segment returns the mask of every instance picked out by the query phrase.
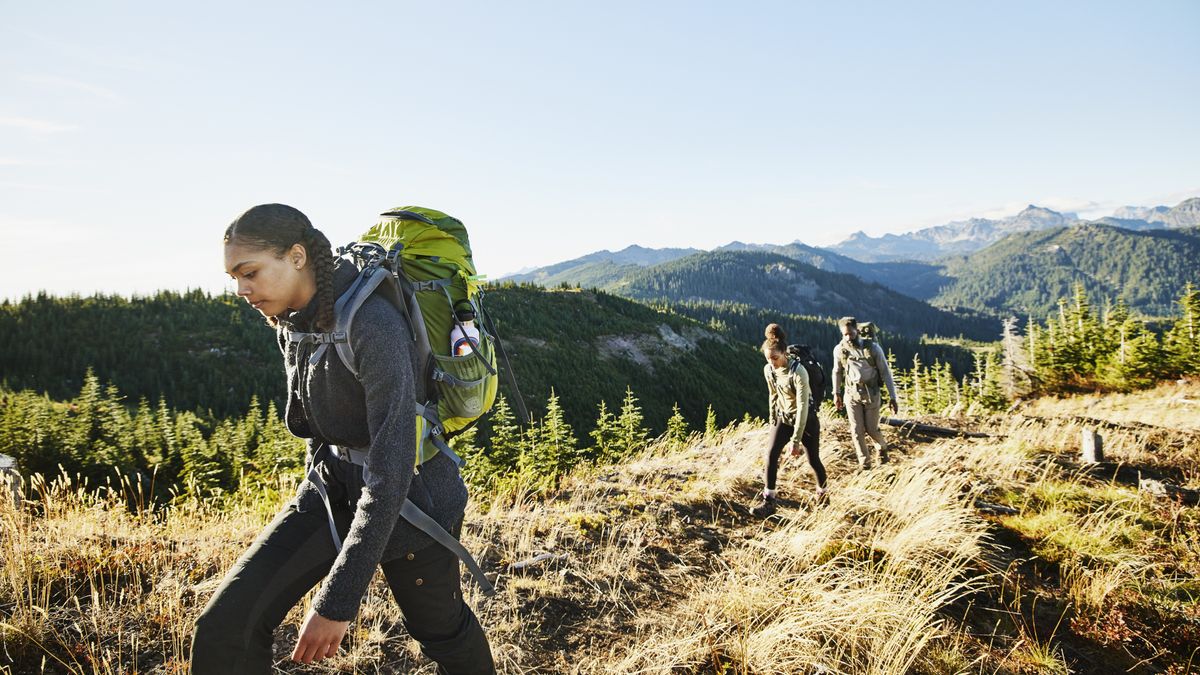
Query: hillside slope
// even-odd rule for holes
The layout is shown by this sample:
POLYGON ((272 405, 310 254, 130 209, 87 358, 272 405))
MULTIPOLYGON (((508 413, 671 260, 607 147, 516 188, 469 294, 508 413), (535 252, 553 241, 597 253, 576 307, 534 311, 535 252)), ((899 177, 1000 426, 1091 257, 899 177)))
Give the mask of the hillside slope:
POLYGON ((877 322, 891 331, 911 336, 930 335, 955 336, 962 335, 973 339, 992 340, 999 334, 999 322, 985 317, 965 316, 941 309, 852 275, 829 272, 778 254, 751 251, 727 252, 698 254, 642 270, 609 287, 612 292, 636 299, 678 303, 705 302, 742 304, 785 313, 813 316, 836 317, 849 314, 877 322))
POLYGON ((1071 296, 1073 285, 1081 282, 1093 301, 1120 300, 1132 309, 1150 315, 1167 315, 1175 311, 1174 304, 1187 282, 1200 282, 1200 228, 1173 230, 1132 231, 1107 225, 1085 224, 1064 228, 1014 234, 989 247, 967 257, 947 259, 943 273, 949 281, 930 301, 937 305, 955 306, 1044 317, 1055 310, 1058 299, 1071 296))
MULTIPOLYGON (((89 366, 101 380, 116 385, 132 404, 144 396, 152 403, 162 396, 172 408, 213 412, 217 417, 244 413, 252 396, 281 405, 284 389, 282 365, 274 333, 244 301, 230 296, 165 293, 146 298, 53 298, 44 296, 0 304, 0 381, 13 390, 31 389, 61 400, 77 394, 89 366)), ((558 394, 574 427, 584 431, 592 422, 600 399, 618 407, 628 385, 642 400, 648 423, 659 431, 676 401, 690 422, 700 424, 710 402, 723 423, 761 406, 761 357, 750 347, 686 318, 605 293, 564 291, 510 285, 488 290, 486 303, 504 340, 523 395, 531 411, 539 415, 552 388, 558 394)), ((501 381, 502 392, 513 397, 506 379, 501 381)))
POLYGON ((561 284, 576 285, 586 288, 603 286, 639 268, 658 264, 696 253, 699 249, 685 248, 650 249, 633 244, 619 251, 603 250, 559 263, 504 277, 502 281, 517 283, 533 283, 548 287, 557 286, 561 284))
MULTIPOLYGON (((941 675, 949 673, 1185 673, 1200 631, 1194 598, 1200 583, 1200 520, 1194 508, 1148 496, 1125 484, 1127 469, 1199 485, 1200 433, 1116 422, 1104 430, 1113 463, 1089 469, 1072 464, 1086 402, 1056 401, 1039 408, 1040 417, 1011 415, 989 420, 930 420, 992 432, 989 438, 935 440, 888 431, 897 461, 872 473, 854 471, 844 421, 823 417, 824 456, 833 482, 829 502, 817 506, 808 497, 813 481, 802 461, 789 460, 782 471, 782 510, 766 522, 749 517, 745 505, 756 490, 766 429, 746 424, 678 446, 661 445, 621 465, 578 470, 542 499, 523 492, 475 495, 463 539, 499 587, 490 601, 470 587, 468 598, 488 631, 500 673, 826 672, 941 675)), ((192 621, 233 561, 287 497, 289 484, 271 504, 259 498, 233 501, 225 512, 189 502, 146 519, 130 513, 120 495, 88 500, 64 483, 48 488, 45 513, 22 512, 0 500, 0 518, 12 534, 1 541, 5 573, 0 579, 0 664, 33 673, 44 658, 82 671, 184 672, 192 621)), ((381 578, 375 579, 341 655, 315 670, 284 661, 306 608, 295 607, 276 637, 281 672, 433 672, 403 633, 402 618, 381 578)), ((1121 407, 1139 406, 1145 420, 1200 398, 1200 384, 1124 396, 1121 407)))

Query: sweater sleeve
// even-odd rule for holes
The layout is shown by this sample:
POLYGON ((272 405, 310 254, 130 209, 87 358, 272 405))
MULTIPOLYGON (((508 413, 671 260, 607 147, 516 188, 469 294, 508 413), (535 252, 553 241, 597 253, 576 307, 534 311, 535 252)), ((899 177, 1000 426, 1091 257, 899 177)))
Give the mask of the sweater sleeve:
POLYGON ((832 392, 836 398, 843 395, 843 384, 845 363, 842 357, 843 353, 840 343, 834 346, 833 353, 832 392))
POLYGON ((873 343, 872 348, 875 353, 876 361, 880 375, 881 380, 885 383, 892 401, 898 401, 895 383, 886 356, 878 343, 873 343))
POLYGON ((773 380, 773 374, 769 363, 764 368, 764 376, 766 381, 768 392, 768 412, 769 424, 774 427, 777 424, 776 399, 776 392, 773 380))
POLYGON ((806 426, 811 395, 811 387, 808 373, 805 367, 798 365, 792 372, 793 383, 796 394, 796 419, 791 441, 794 445, 800 443, 806 426))
POLYGON ((384 300, 380 298, 363 303, 350 332, 358 377, 364 391, 370 441, 364 485, 348 534, 325 582, 314 601, 314 607, 321 616, 333 620, 347 621, 354 617, 400 515, 400 510, 411 484, 415 464, 416 438, 414 383, 410 359, 410 343, 401 337, 407 334, 401 316, 384 300))

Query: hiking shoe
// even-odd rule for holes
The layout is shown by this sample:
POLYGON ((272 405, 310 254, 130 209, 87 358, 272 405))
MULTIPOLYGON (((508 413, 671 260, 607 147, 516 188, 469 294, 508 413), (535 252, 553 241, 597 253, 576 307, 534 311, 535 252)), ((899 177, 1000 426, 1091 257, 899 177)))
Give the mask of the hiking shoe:
POLYGON ((750 507, 749 511, 751 515, 764 518, 774 514, 777 510, 776 499, 760 496, 754 505, 750 507))
POLYGON ((828 498, 828 492, 827 488, 818 488, 815 492, 815 500, 817 504, 823 504, 827 502, 828 498))

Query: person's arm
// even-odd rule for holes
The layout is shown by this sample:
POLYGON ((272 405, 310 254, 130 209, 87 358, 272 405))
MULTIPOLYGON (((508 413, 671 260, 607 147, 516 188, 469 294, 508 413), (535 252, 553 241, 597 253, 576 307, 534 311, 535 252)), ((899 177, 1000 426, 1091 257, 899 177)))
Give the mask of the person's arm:
POLYGON ((409 334, 398 312, 380 295, 365 302, 357 315, 350 333, 359 379, 363 388, 370 442, 367 452, 366 482, 343 546, 313 603, 314 610, 324 618, 336 621, 348 621, 354 617, 398 519, 412 479, 416 453, 415 391, 410 359, 411 343, 404 337, 409 334))
POLYGON ((873 342, 872 347, 875 353, 876 361, 880 375, 888 390, 893 412, 898 412, 898 400, 896 388, 891 370, 881 346, 877 342, 873 342))
POLYGON ((794 447, 798 448, 801 442, 806 425, 809 409, 809 403, 811 396, 811 386, 808 371, 800 364, 794 370, 792 374, 794 389, 796 393, 796 418, 791 441, 794 447))
POLYGON ((833 353, 832 391, 835 399, 835 403, 839 409, 842 407, 843 395, 844 364, 840 343, 834 346, 833 353))
POLYGON ((768 413, 769 423, 772 427, 777 424, 776 403, 776 397, 777 397, 773 380, 772 366, 768 363, 764 368, 764 374, 768 391, 768 413))

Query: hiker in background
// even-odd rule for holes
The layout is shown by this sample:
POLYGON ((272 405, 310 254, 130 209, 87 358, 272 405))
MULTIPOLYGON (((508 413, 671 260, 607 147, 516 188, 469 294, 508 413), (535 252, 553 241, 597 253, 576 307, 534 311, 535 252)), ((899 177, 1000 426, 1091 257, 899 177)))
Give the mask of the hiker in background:
POLYGON ((836 409, 846 409, 860 469, 871 469, 875 464, 872 451, 867 447, 866 437, 870 436, 878 445, 879 463, 888 463, 887 443, 879 428, 882 384, 886 383, 890 398, 889 403, 893 414, 898 413, 898 401, 893 377, 882 349, 876 341, 860 337, 857 320, 853 317, 842 317, 838 322, 843 339, 834 349, 833 387, 836 409))
POLYGON ((442 673, 493 673, 493 661, 484 631, 462 597, 458 557, 399 516, 406 496, 448 531, 458 534, 468 495, 455 462, 439 452, 414 471, 416 456, 415 385, 408 325, 401 311, 383 295, 370 295, 356 315, 350 337, 359 374, 352 374, 331 348, 312 363, 313 345, 287 339, 287 331, 332 331, 335 301, 358 275, 356 268, 333 255, 328 241, 301 212, 289 206, 270 204, 253 207, 230 224, 224 235, 226 271, 238 282, 238 292, 276 328, 287 376, 286 425, 294 435, 308 439, 308 464, 314 465, 329 498, 343 545, 338 550, 316 482, 303 480, 296 495, 233 566, 196 623, 192 652, 192 673, 271 673, 273 632, 291 608, 314 586, 324 580, 311 605, 290 658, 306 664, 335 655, 377 567, 381 567, 409 632, 442 673), (329 444, 364 449, 369 459, 369 472, 327 451, 329 444))
POLYGON ((818 486, 816 494, 818 500, 825 497, 827 474, 819 456, 819 440, 820 428, 808 372, 799 359, 789 354, 785 333, 779 325, 772 323, 765 330, 766 339, 760 348, 767 362, 763 368, 769 395, 769 422, 771 430, 766 456, 765 486, 755 505, 750 508, 751 515, 766 517, 776 512, 776 482, 783 448, 789 447, 792 456, 799 456, 801 445, 805 448, 809 464, 816 476, 818 486))

